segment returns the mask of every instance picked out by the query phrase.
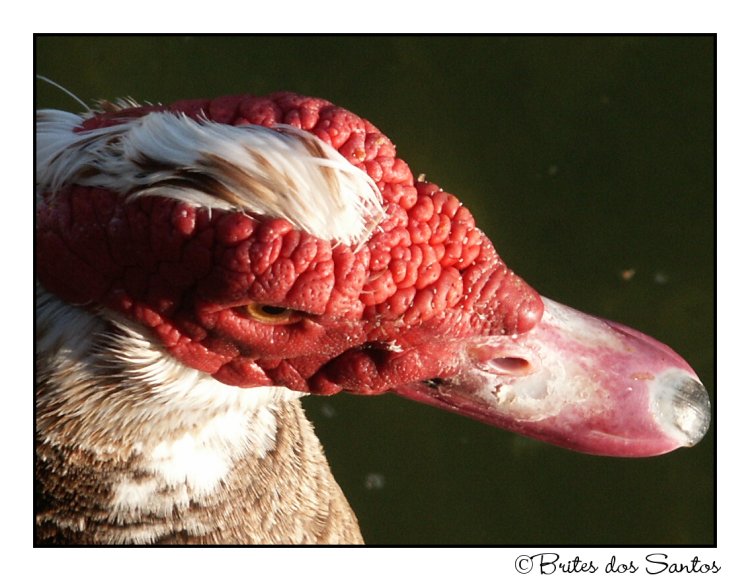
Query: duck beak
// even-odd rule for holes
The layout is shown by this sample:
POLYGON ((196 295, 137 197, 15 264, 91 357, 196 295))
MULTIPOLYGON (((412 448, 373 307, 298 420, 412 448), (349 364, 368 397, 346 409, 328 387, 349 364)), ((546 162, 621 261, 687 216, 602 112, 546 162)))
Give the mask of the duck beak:
POLYGON ((528 333, 515 336, 495 336, 471 339, 458 349, 456 364, 449 377, 399 386, 393 391, 405 397, 453 411, 502 428, 581 452, 601 455, 635 457, 659 455, 684 446, 693 446, 703 438, 710 424, 710 402, 706 390, 688 364, 670 348, 639 332, 613 322, 587 315, 544 298, 545 311, 541 321, 528 333))

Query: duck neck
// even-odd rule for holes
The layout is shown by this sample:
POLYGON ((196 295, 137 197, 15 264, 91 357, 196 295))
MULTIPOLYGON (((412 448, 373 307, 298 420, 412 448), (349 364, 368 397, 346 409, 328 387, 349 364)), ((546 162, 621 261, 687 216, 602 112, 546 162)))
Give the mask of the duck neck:
POLYGON ((356 520, 332 475, 320 445, 300 405, 298 394, 281 387, 233 388, 179 364, 126 323, 68 306, 42 290, 37 296, 36 503, 38 543, 113 544, 187 543, 240 544, 361 543, 356 520))

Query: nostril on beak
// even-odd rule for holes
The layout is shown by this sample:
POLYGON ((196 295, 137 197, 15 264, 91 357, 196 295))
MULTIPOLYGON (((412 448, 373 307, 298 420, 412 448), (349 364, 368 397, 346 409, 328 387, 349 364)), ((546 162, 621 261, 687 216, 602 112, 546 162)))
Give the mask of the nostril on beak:
POLYGON ((711 415, 711 406, 707 391, 701 383, 689 375, 681 371, 675 371, 660 376, 652 388, 652 403, 655 416, 665 431, 670 434, 684 446, 689 447, 698 443, 705 435, 710 425, 711 415))
POLYGON ((498 358, 494 358, 484 363, 485 369, 501 374, 510 375, 528 375, 532 370, 533 366, 528 360, 520 357, 500 357, 498 358))
POLYGON ((485 343, 472 346, 469 350, 469 354, 475 365, 480 369, 486 372, 501 376, 510 376, 517 377, 526 376, 537 370, 538 366, 535 362, 533 354, 528 350, 516 344, 509 345, 502 343, 489 341, 485 343))
POLYGON ((531 361, 523 357, 513 356, 505 356, 501 357, 494 357, 476 361, 477 367, 484 371, 498 376, 511 377, 521 377, 529 375, 535 371, 535 367, 531 361))

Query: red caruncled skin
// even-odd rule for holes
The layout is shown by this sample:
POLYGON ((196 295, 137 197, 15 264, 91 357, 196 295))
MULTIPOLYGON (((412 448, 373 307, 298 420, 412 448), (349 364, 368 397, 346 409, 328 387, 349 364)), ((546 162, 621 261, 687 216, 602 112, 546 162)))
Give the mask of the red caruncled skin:
POLYGON ((96 115, 86 120, 80 130, 109 126, 156 111, 180 112, 192 118, 234 125, 289 125, 308 131, 338 150, 352 164, 368 173, 382 193, 386 216, 363 246, 349 246, 318 238, 297 229, 283 219, 199 208, 176 200, 152 196, 129 198, 107 190, 72 185, 61 191, 44 193, 37 208, 36 273, 42 286, 65 301, 93 309, 107 309, 142 324, 174 358, 227 384, 243 387, 281 385, 300 391, 329 395, 344 390, 376 395, 402 384, 450 375, 455 362, 450 355, 454 343, 469 336, 525 334, 539 322, 544 307, 538 294, 505 266, 466 208, 454 196, 427 182, 416 182, 407 164, 396 156, 395 146, 371 123, 324 100, 280 92, 265 97, 244 95, 205 100, 181 101, 165 107, 141 107, 96 115), (260 321, 248 312, 249 303, 293 310, 283 322, 260 321))

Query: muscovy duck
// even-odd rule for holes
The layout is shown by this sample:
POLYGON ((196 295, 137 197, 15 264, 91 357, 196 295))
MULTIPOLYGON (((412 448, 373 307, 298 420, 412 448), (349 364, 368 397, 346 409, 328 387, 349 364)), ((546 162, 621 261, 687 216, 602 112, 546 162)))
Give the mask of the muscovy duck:
POLYGON ((305 394, 331 395, 343 391, 368 395, 391 392, 548 442, 592 454, 646 457, 697 443, 709 428, 710 406, 707 393, 687 363, 667 347, 635 330, 575 311, 541 296, 505 265, 460 200, 420 176, 416 180, 388 138, 367 121, 324 100, 284 92, 262 97, 245 95, 144 106, 131 101, 107 102, 82 116, 50 109, 37 113, 36 299, 37 343, 35 538, 38 544, 237 544, 362 543, 357 521, 335 480, 298 399, 305 394))

